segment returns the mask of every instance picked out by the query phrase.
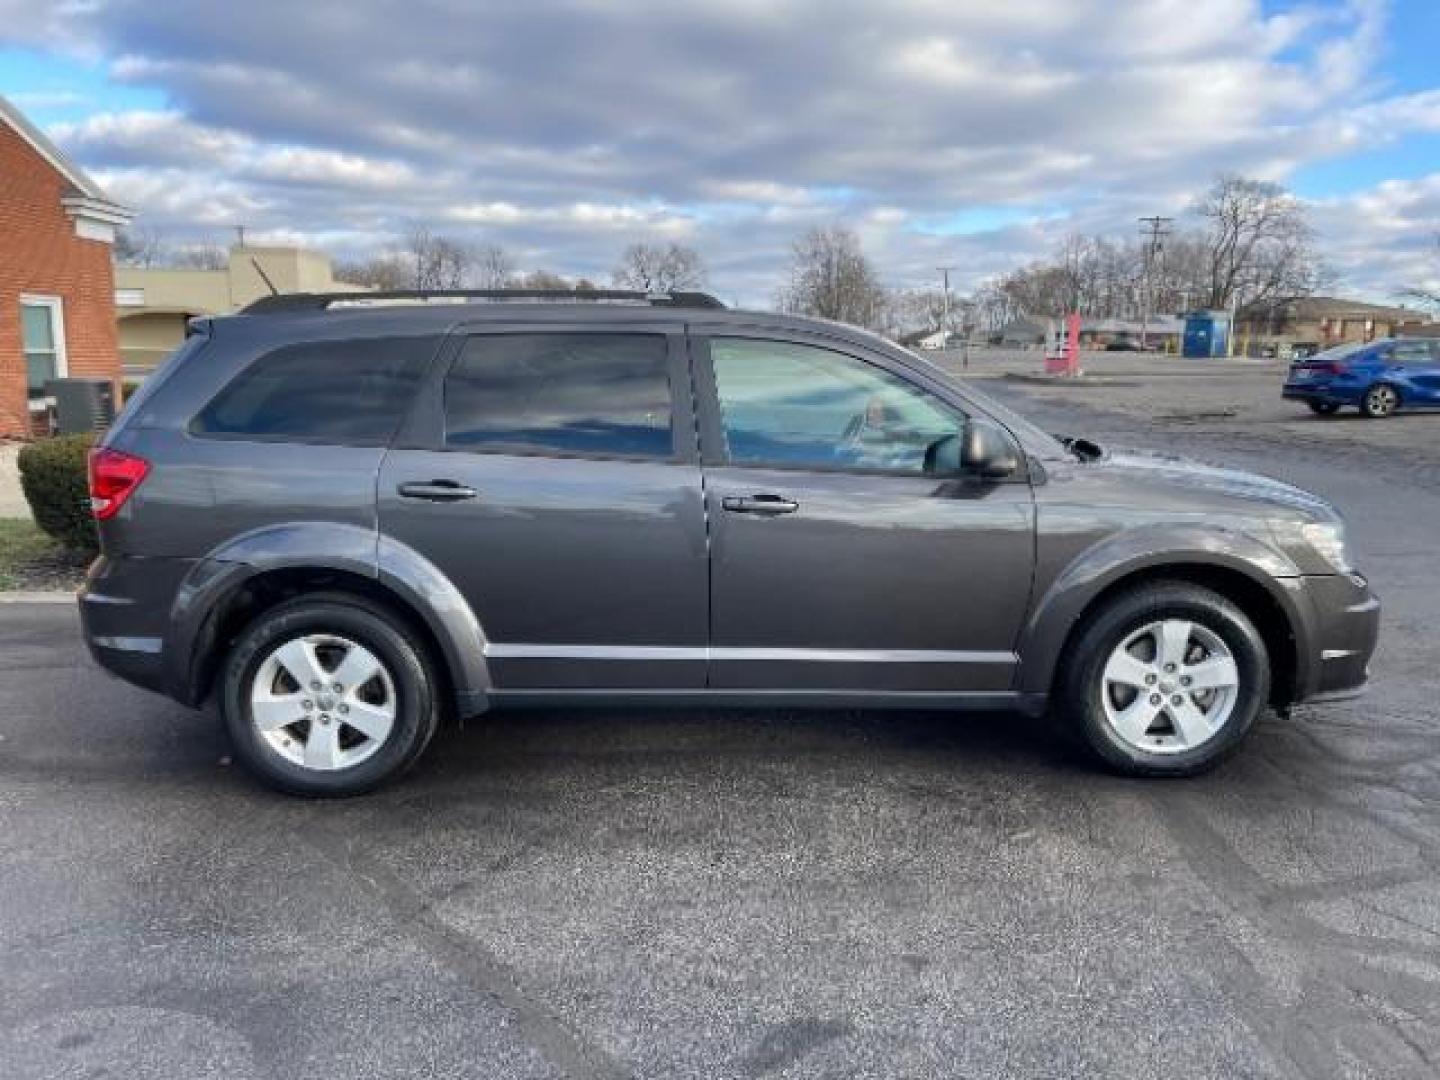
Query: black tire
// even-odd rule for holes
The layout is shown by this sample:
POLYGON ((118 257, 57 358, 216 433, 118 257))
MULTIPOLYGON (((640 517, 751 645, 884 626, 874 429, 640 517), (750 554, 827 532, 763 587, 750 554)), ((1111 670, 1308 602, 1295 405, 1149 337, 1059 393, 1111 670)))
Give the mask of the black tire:
POLYGON ((1386 383, 1378 383, 1369 388, 1361 400, 1360 413, 1368 419, 1383 419, 1393 414, 1401 406, 1401 399, 1398 390, 1386 383))
POLYGON ((1335 414, 1339 410, 1340 406, 1333 402, 1312 401, 1308 403, 1311 412, 1321 416, 1330 416, 1335 414))
POLYGON ((434 669, 423 642, 406 623, 378 603, 345 593, 314 593, 286 601, 263 613, 242 631, 225 660, 221 694, 222 713, 237 758, 267 784, 286 793, 314 797, 344 797, 368 792, 403 773, 418 759, 438 727, 440 706, 434 669), (355 765, 322 771, 291 762, 268 744, 252 722, 249 690, 261 664, 280 644, 307 634, 335 635, 364 646, 385 666, 393 687, 396 705, 393 726, 376 751, 355 765))
POLYGON ((1059 697, 1056 710, 1069 727, 1081 737, 1091 752, 1110 768, 1125 775, 1149 777, 1181 777, 1195 775, 1211 769, 1233 753, 1253 727, 1269 696, 1271 669, 1264 641, 1248 617, 1233 603, 1214 591, 1183 582, 1157 582, 1120 594, 1085 619, 1063 661, 1056 687, 1059 697), (1101 695, 1106 692, 1102 673, 1114 650, 1148 623, 1168 618, 1189 620, 1217 636, 1228 649, 1238 672, 1238 684, 1230 713, 1216 733, 1196 747, 1163 753, 1148 751, 1122 739, 1108 720, 1101 695))

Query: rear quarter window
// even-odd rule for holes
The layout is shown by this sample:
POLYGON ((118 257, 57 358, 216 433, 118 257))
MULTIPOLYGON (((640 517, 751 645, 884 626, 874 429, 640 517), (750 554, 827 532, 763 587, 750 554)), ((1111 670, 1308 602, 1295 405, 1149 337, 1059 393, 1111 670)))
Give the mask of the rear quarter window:
POLYGON ((192 421, 191 432, 202 436, 352 445, 384 445, 390 441, 412 400, 437 341, 433 337, 310 342, 285 346, 260 356, 225 386, 192 421))

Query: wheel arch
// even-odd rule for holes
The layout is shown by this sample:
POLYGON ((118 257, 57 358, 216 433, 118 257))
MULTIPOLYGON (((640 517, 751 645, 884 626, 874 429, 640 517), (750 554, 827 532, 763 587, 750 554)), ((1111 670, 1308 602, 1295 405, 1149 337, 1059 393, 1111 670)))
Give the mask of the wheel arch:
POLYGON ((1023 633, 1017 687, 1028 696, 1048 696, 1053 690, 1064 657, 1068 655, 1092 614, 1121 592, 1159 581, 1179 581, 1211 589, 1237 605, 1255 625, 1265 644, 1272 666, 1271 703, 1280 705, 1295 700, 1306 681, 1304 641, 1308 638, 1308 624, 1300 593, 1298 572, 1281 557, 1266 547, 1262 562, 1250 551, 1211 549, 1172 550, 1163 554, 1085 560, 1061 574, 1037 606, 1023 633))
POLYGON ((491 682, 485 658, 485 637, 474 614, 452 582, 415 551, 359 527, 326 523, 300 524, 263 529, 236 539, 197 563, 176 594, 165 651, 173 696, 193 705, 207 698, 228 645, 245 625, 280 602, 308 592, 344 592, 369 600, 406 622, 432 653, 445 696, 463 716, 484 711, 491 682))

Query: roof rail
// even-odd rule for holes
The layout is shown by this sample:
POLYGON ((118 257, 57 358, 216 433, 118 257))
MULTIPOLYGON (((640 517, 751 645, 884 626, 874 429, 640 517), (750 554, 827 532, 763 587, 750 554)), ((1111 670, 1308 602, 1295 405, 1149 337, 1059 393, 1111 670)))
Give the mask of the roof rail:
POLYGON ((603 289, 552 290, 548 289, 445 289, 441 290, 386 290, 369 292, 317 293, 298 293, 264 296, 240 310, 245 315, 290 313, 308 311, 326 311, 334 307, 369 307, 391 303, 542 302, 599 302, 645 304, 652 306, 709 309, 722 309, 725 305, 709 293, 688 291, 647 293, 643 291, 603 289))

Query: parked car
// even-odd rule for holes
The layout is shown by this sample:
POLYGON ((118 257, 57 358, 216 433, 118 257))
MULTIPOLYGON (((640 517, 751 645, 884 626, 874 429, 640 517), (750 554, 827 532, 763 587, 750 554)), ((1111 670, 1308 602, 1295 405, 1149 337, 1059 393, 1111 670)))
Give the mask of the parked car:
POLYGON ((1257 476, 1055 438, 911 353, 861 330, 802 318, 726 310, 708 297, 595 292, 587 302, 502 302, 510 294, 473 294, 460 303, 416 303, 413 295, 274 297, 236 316, 195 321, 191 338, 139 390, 92 456, 92 499, 103 548, 79 596, 88 647, 105 668, 192 706, 216 700, 239 759, 277 788, 310 795, 355 794, 395 776, 417 759, 442 720, 504 706, 679 703, 1053 711, 1102 761, 1127 774, 1178 777, 1210 767, 1236 749, 1264 708, 1352 692, 1366 681, 1379 605, 1351 562, 1340 515, 1318 496, 1257 476))
POLYGON ((1334 415, 1341 407, 1354 406, 1368 418, 1386 418, 1401 408, 1440 408, 1440 339, 1400 338, 1367 343, 1354 343, 1335 347, 1293 364, 1282 392, 1285 399, 1304 401, 1314 413, 1324 416, 1334 415))

